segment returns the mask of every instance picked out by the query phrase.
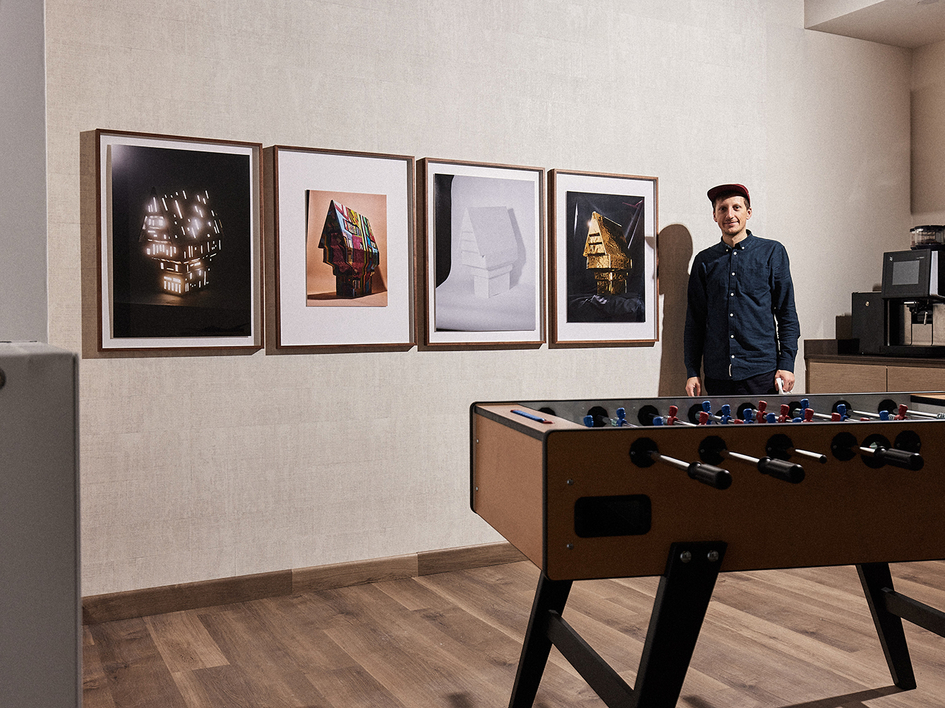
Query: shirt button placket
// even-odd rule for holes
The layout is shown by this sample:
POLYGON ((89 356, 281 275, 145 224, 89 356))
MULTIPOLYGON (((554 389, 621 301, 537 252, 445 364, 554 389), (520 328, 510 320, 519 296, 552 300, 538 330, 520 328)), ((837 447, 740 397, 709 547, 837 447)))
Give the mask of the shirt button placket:
POLYGON ((738 251, 733 247, 730 251, 730 271, 731 275, 729 292, 730 296, 729 303, 729 311, 730 323, 729 327, 730 333, 730 353, 729 376, 733 377, 732 364, 735 358, 735 354, 731 352, 734 342, 734 316, 736 281, 736 268, 735 257, 738 251))

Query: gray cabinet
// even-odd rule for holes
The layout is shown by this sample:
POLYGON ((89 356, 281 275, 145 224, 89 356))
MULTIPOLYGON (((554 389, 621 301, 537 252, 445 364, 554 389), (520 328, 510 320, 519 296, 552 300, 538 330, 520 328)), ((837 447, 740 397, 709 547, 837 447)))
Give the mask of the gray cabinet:
POLYGON ((0 706, 27 708, 69 708, 81 705, 81 657, 78 504, 77 356, 41 343, 0 343, 0 522, 0 706))

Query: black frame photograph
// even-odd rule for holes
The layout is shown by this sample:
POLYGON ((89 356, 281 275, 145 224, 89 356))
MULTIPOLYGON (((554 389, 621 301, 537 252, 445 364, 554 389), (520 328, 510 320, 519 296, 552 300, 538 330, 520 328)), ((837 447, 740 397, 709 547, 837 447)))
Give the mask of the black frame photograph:
POLYGON ((652 343, 658 339, 658 286, 656 270, 657 198, 657 178, 636 176, 552 170, 549 176, 551 199, 551 333, 549 346, 615 346, 652 343))

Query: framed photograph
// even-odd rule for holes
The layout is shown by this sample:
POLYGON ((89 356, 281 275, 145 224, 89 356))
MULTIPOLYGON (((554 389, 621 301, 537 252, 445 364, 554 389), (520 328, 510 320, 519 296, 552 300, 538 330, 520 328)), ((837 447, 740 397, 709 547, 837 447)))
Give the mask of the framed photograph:
POLYGON ((183 353, 198 350, 259 349, 262 345, 261 287, 261 145, 250 143, 96 130, 98 317, 99 351, 178 350, 183 353))
POLYGON ((422 348, 536 348, 544 342, 543 319, 544 169, 426 159, 421 161, 423 214, 422 277, 423 305, 418 317, 422 330, 422 348))
POLYGON ((271 285, 274 305, 271 322, 277 335, 269 346, 273 352, 407 350, 414 346, 412 258, 415 246, 414 157, 275 146, 265 150, 266 182, 272 189, 270 225, 272 257, 271 285))
POLYGON ((550 174, 551 214, 551 334, 549 346, 622 346, 655 342, 658 338, 658 287, 656 271, 658 178, 552 170, 550 174))

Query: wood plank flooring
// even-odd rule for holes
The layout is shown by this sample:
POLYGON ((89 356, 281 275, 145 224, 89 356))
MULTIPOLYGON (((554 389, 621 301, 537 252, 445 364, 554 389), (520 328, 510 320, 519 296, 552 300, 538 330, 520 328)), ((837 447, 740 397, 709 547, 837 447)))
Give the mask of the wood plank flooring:
MULTIPOLYGON (((478 708, 507 706, 538 575, 532 563, 520 562, 116 621, 84 626, 84 708, 478 708)), ((905 623, 918 689, 904 692, 893 687, 854 568, 839 567, 722 574, 718 582, 678 705, 687 708, 927 708, 945 706, 945 639, 905 623)), ((658 578, 577 581, 563 616, 632 685, 640 657, 658 578)), ((601 708, 604 704, 554 649, 534 708, 601 708)), ((945 609, 945 561, 892 565, 896 590, 939 609, 945 609)))

